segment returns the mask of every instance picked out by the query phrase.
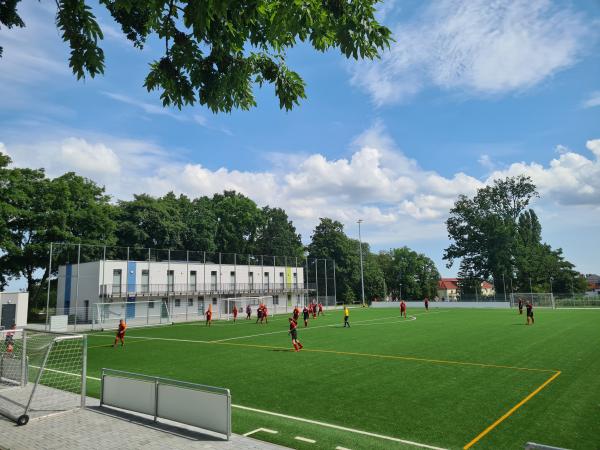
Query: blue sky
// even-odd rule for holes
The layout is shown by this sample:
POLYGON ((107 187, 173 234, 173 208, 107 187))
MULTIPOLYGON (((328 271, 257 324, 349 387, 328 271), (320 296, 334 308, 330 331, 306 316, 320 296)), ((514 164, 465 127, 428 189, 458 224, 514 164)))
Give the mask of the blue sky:
POLYGON ((441 257, 448 243, 444 223, 457 194, 471 194, 494 178, 525 173, 533 177, 542 195, 534 204, 542 219, 544 239, 554 247, 560 247, 582 272, 600 272, 600 31, 600 4, 593 0, 572 2, 528 1, 443 0, 430 3, 400 0, 383 2, 379 15, 394 32, 396 43, 375 62, 350 62, 334 51, 321 54, 301 45, 288 54, 288 64, 306 79, 308 99, 291 112, 282 112, 270 86, 256 91, 258 108, 215 115, 203 108, 163 109, 156 93, 148 94, 142 85, 150 61, 160 56, 162 45, 152 40, 143 52, 133 48, 101 8, 95 8, 105 32, 106 75, 77 82, 65 63, 69 52, 54 27, 54 2, 24 2, 18 6, 28 27, 23 30, 0 30, 4 56, 0 61, 0 148, 20 166, 44 167, 52 177, 72 169, 101 183, 116 200, 144 191, 158 196, 172 190, 193 196, 206 195, 225 189, 237 189, 262 204, 286 208, 306 242, 319 217, 329 216, 343 221, 350 236, 357 236, 356 219, 364 218, 363 237, 376 249, 407 245, 432 257, 443 275, 454 275, 456 268, 446 269, 441 257))

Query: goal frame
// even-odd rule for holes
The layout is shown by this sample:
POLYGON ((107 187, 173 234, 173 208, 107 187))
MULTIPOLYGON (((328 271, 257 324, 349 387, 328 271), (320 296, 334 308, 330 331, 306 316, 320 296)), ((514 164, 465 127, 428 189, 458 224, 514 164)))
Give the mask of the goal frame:
POLYGON ((555 300, 553 293, 549 292, 545 293, 536 293, 519 292, 515 293, 510 293, 510 303, 511 307, 517 307, 519 299, 521 299, 527 302, 531 302, 535 307, 542 308, 549 308, 556 309, 556 305, 555 300))
POLYGON ((93 318, 92 326, 101 330, 118 328, 121 319, 125 320, 127 326, 132 328, 139 327, 166 325, 170 325, 174 323, 168 300, 160 299, 154 300, 137 300, 133 302, 101 302, 95 303, 95 315, 93 318), (137 314, 141 306, 145 314, 137 314), (157 311, 153 314, 149 313, 152 310, 157 311), (133 309, 133 314, 130 313, 133 309))
MULTIPOLYGON (((239 311, 239 315, 245 315, 245 310, 247 305, 256 306, 260 304, 267 304, 268 308, 273 306, 273 296, 268 295, 266 296, 250 296, 230 297, 221 299, 222 303, 225 304, 225 312, 220 316, 223 317, 224 315, 225 320, 230 321, 233 315, 232 311, 233 307, 232 304, 243 303, 239 311)), ((256 311, 253 312, 256 314, 256 311)))

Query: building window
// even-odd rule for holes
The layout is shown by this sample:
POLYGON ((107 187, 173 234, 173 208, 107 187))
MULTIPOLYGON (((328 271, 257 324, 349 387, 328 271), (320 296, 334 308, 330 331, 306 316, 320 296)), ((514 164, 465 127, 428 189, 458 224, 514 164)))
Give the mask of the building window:
POLYGON ((144 293, 148 293, 149 291, 149 271, 147 270, 142 270, 141 277, 141 292, 144 293))
POLYGON ((194 299, 193 298, 189 298, 188 301, 188 306, 193 306, 194 303, 194 299))
POLYGON ((150 301, 149 303, 148 301, 148 307, 149 309, 153 309, 154 307, 154 301, 150 301))
POLYGON ((114 269, 113 272, 112 293, 115 294, 119 295, 121 293, 122 283, 122 270, 120 269, 114 269))
POLYGON ((285 285, 285 281, 284 272, 280 272, 279 275, 280 288, 283 288, 285 285))
POLYGON ((174 290, 174 271, 172 270, 168 270, 167 273, 167 288, 168 292, 173 292, 174 290))
POLYGON ((197 289, 197 271, 190 271, 189 278, 189 289, 190 291, 195 292, 197 289))
POLYGON ((273 305, 279 305, 279 297, 278 295, 274 295, 273 298, 273 305))
POLYGON ((231 271, 230 274, 230 279, 232 284, 235 285, 236 283, 236 273, 235 271, 231 271))
POLYGON ((252 289, 253 289, 254 285, 254 274, 253 272, 249 272, 248 276, 249 284, 249 288, 252 289))
POLYGON ((217 272, 215 271, 211 271, 211 290, 216 291, 217 289, 217 272))
POLYGON ((175 299, 175 307, 180 307, 181 303, 180 299, 175 299))
POLYGON ((267 289, 269 288, 269 272, 265 272, 264 275, 265 284, 267 289))
POLYGON ((298 280, 297 273, 293 273, 293 281, 294 287, 297 287, 298 283, 298 280))
POLYGON ((215 307, 217 304, 217 299, 215 296, 212 300, 212 303, 215 307))

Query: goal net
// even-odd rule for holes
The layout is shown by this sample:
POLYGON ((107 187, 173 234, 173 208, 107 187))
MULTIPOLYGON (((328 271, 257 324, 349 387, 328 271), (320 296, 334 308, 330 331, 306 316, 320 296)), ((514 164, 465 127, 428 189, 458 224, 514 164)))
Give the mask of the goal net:
POLYGON ((129 327, 168 324, 172 324, 171 313, 166 300, 143 300, 145 301, 96 303, 96 313, 94 319, 94 327, 98 327, 103 329, 110 328, 117 329, 120 321, 124 319, 129 327))
POLYGON ((246 318, 248 306, 250 309, 251 317, 257 318, 256 317, 257 310, 259 305, 266 305, 269 315, 273 315, 276 314, 276 306, 273 302, 273 296, 259 296, 255 297, 235 297, 222 299, 222 310, 219 311, 221 319, 229 320, 233 320, 233 314, 234 306, 237 307, 238 313, 238 318, 242 319, 246 318))
POLYGON ((74 335, 55 333, 44 331, 24 329, 24 330, 5 330, 0 333, 1 342, 0 347, 0 413, 22 425, 26 424, 30 418, 36 418, 85 406, 86 337, 82 335, 74 335))
POLYGON ((528 302, 532 303, 534 307, 546 307, 555 308, 555 301, 554 297, 552 293, 514 293, 510 295, 511 307, 517 307, 520 299, 524 304, 528 302))

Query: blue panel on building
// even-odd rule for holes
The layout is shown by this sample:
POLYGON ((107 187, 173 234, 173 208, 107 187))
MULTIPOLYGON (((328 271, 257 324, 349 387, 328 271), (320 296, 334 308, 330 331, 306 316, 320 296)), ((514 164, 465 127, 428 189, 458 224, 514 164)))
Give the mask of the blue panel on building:
POLYGON ((127 261, 127 297, 126 318, 135 318, 135 296, 130 295, 130 293, 135 293, 137 289, 136 288, 136 262, 132 261, 127 261))
POLYGON ((129 297, 128 295, 127 300, 126 313, 126 317, 127 319, 131 318, 135 318, 135 300, 136 300, 135 296, 129 297))
POLYGON ((72 264, 66 264, 65 282, 64 297, 64 306, 65 312, 69 313, 70 308, 71 292, 72 264))

